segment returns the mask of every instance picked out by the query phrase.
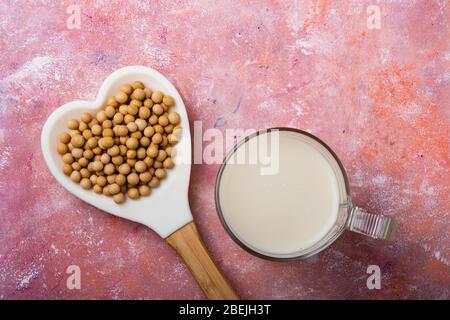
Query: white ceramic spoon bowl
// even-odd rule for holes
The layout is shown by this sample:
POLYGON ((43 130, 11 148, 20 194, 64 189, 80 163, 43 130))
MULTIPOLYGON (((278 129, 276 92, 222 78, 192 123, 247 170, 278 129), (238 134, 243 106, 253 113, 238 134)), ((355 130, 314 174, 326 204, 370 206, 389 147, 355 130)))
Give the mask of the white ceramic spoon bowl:
POLYGON ((50 171, 60 184, 75 196, 104 211, 123 218, 143 224, 155 231, 171 245, 183 259, 190 269, 207 297, 217 299, 238 298, 212 261, 198 235, 189 206, 188 198, 191 158, 191 139, 187 113, 181 96, 169 80, 156 70, 142 66, 128 66, 120 69, 112 73, 103 83, 95 101, 73 101, 63 105, 54 111, 47 120, 43 128, 41 136, 41 146, 44 158, 50 171), (163 180, 158 188, 153 189, 151 195, 134 200, 128 199, 122 204, 116 204, 111 197, 97 194, 91 190, 85 190, 78 184, 71 181, 62 171, 63 162, 61 156, 56 152, 59 136, 63 131, 68 131, 67 122, 71 119, 79 119, 82 112, 86 111, 95 114, 106 102, 108 98, 115 95, 123 84, 140 81, 153 90, 160 90, 175 99, 175 106, 171 110, 178 112, 181 118, 182 136, 176 147, 175 168, 168 170, 167 178, 163 180))

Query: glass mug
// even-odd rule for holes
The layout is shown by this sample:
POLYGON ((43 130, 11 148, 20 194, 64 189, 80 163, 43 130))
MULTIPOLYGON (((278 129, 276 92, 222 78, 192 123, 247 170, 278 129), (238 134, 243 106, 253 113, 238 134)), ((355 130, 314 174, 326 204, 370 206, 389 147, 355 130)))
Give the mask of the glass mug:
POLYGON ((394 231, 394 220, 386 216, 372 214, 352 204, 348 179, 344 167, 334 152, 322 141, 309 133, 296 129, 278 127, 259 131, 248 136, 235 145, 225 158, 218 173, 215 188, 215 201, 218 214, 222 224, 234 241, 250 253, 265 259, 280 261, 305 259, 323 250, 333 243, 346 229, 375 238, 388 240, 392 239, 394 231), (276 162, 278 166, 271 173, 267 164, 276 162), (265 152, 265 157, 260 156, 265 152))

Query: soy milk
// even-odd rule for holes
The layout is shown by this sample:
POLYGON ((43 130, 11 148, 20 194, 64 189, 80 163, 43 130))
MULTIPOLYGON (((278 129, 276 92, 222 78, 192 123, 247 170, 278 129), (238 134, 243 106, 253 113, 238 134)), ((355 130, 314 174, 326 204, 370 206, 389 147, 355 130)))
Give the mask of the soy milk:
MULTIPOLYGON (((268 151, 272 161, 278 159, 278 170, 273 174, 261 174, 261 168, 267 166, 261 162, 228 164, 224 168, 219 187, 219 202, 224 219, 234 235, 242 242, 253 250, 266 255, 290 255, 312 246, 323 238, 332 228, 337 218, 339 203, 339 192, 337 178, 329 162, 312 142, 312 138, 289 131, 279 131, 279 148, 272 148, 268 151)), ((247 142, 236 150, 236 157, 245 158, 245 153, 250 151, 247 142)), ((272 133, 265 133, 269 141, 272 133)))

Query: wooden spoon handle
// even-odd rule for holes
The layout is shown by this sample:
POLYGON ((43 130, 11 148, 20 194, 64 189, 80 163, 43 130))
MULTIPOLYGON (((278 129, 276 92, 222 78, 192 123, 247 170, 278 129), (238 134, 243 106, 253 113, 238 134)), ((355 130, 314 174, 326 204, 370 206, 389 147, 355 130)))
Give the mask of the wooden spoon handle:
POLYGON ((221 300, 233 300, 240 299, 213 261, 200 237, 194 222, 190 222, 176 231, 166 238, 166 242, 173 248, 182 259, 191 272, 201 288, 204 294, 208 299, 221 300))

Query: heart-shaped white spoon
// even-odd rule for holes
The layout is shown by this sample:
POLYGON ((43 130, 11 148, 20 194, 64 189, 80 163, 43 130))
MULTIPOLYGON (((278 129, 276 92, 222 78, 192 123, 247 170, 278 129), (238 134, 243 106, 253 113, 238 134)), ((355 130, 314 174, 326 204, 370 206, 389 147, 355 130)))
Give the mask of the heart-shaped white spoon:
POLYGON ((103 83, 95 101, 74 101, 66 104, 55 110, 50 116, 44 125, 41 137, 41 146, 46 163, 53 176, 70 192, 79 198, 104 211, 120 217, 146 225, 157 233, 178 253, 190 270, 202 289, 206 297, 210 299, 238 299, 237 295, 214 263, 200 237, 193 220, 188 201, 188 188, 190 175, 191 155, 191 141, 188 118, 183 101, 177 90, 168 79, 154 69, 141 66, 129 66, 118 70, 111 74, 103 83), (140 81, 153 90, 160 90, 174 98, 175 102, 174 110, 180 114, 183 133, 176 147, 175 167, 169 171, 167 177, 158 188, 154 189, 150 196, 142 197, 138 200, 128 200, 123 204, 117 205, 111 197, 97 194, 91 190, 85 190, 65 176, 62 171, 63 162, 56 150, 60 133, 67 130, 67 122, 72 118, 78 119, 82 112, 88 111, 93 114, 106 103, 107 98, 116 94, 122 85, 136 81, 140 81))

